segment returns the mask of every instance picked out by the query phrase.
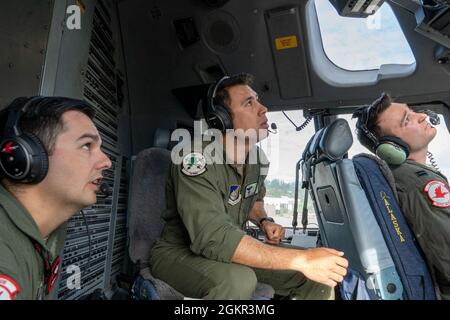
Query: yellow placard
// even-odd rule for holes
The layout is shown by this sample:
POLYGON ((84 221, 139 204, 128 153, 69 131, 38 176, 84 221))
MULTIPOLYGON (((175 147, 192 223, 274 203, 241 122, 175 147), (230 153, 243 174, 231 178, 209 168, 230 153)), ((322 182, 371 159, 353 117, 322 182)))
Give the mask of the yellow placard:
POLYGON ((298 47, 298 44, 297 37, 294 35, 290 36, 277 38, 275 40, 276 49, 279 50, 294 48, 298 47))

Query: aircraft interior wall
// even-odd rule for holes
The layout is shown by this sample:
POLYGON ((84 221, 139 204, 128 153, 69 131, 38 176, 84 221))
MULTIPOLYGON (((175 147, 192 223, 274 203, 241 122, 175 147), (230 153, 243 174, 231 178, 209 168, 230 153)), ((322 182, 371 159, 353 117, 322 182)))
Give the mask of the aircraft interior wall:
POLYGON ((45 1, 26 0, 22 1, 2 1, 2 10, 0 10, 0 44, 2 49, 0 51, 0 109, 11 102, 14 97, 33 95, 38 94, 42 73, 42 67, 44 64, 46 47, 48 39, 50 26, 52 17, 53 1, 45 1))

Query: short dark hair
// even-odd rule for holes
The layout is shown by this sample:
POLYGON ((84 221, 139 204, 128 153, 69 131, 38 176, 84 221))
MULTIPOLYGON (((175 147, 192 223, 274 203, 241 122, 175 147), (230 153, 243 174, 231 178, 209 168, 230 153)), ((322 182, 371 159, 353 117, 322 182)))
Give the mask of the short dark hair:
POLYGON ((235 75, 234 75, 227 79, 222 82, 216 91, 216 95, 213 102, 216 104, 221 105, 225 107, 229 110, 230 106, 231 98, 228 91, 228 88, 238 85, 246 85, 251 86, 254 81, 253 75, 246 73, 240 73, 235 75))
POLYGON ((380 127, 378 122, 380 114, 382 113, 392 104, 393 100, 389 94, 384 93, 368 106, 356 110, 352 117, 353 118, 357 117, 358 121, 356 133, 357 137, 361 144, 373 152, 375 152, 376 145, 364 132, 364 131, 360 129, 358 124, 362 121, 366 121, 365 125, 370 132, 378 139, 384 136, 385 134, 380 127), (367 118, 363 116, 363 112, 368 112, 367 118), (364 108, 369 108, 368 110, 364 108))
POLYGON ((18 125, 22 131, 32 133, 38 137, 49 155, 52 154, 57 137, 64 128, 64 123, 62 118, 63 114, 69 111, 77 111, 84 114, 93 120, 95 116, 95 109, 86 102, 81 100, 63 97, 34 97, 28 98, 26 97, 18 97, 11 104, 1 111, 0 118, 1 127, 3 131, 0 135, 2 141, 5 134, 4 130, 9 113, 10 108, 17 108, 24 107, 26 103, 34 99, 21 117, 18 125))

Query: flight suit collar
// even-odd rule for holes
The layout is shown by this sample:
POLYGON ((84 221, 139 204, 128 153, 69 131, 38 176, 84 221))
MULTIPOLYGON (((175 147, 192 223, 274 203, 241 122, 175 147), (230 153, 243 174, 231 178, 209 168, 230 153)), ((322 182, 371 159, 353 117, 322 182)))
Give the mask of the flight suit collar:
MULTIPOLYGON (((250 151, 247 155, 245 162, 245 164, 238 164, 234 163, 234 161, 227 156, 225 148, 223 148, 223 155, 225 160, 227 164, 231 167, 238 173, 240 177, 243 177, 245 172, 244 173, 244 169, 248 166, 248 164, 249 157, 250 151)), ((253 148, 257 148, 256 144, 253 148)))
POLYGON ((48 241, 44 241, 37 225, 31 215, 23 205, 7 190, 0 183, 0 204, 4 207, 7 214, 13 223, 27 236, 31 239, 35 241, 45 249, 53 255, 58 254, 53 251, 48 248, 56 249, 55 242, 56 244, 56 237, 58 229, 53 232, 48 238, 48 241))

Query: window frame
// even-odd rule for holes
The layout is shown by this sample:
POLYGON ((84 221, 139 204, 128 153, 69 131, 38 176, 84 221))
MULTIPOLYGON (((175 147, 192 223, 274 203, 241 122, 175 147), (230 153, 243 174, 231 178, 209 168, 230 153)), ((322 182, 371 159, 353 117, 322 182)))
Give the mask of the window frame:
POLYGON ((306 23, 307 35, 309 42, 309 52, 311 59, 310 63, 317 74, 323 81, 332 86, 337 87, 355 87, 373 85, 377 84, 380 80, 387 79, 407 77, 411 75, 415 72, 417 65, 417 61, 411 64, 387 64, 381 65, 379 69, 354 71, 341 68, 332 62, 327 55, 323 46, 322 37, 317 13, 315 5, 315 0, 309 0, 306 5, 306 23))

